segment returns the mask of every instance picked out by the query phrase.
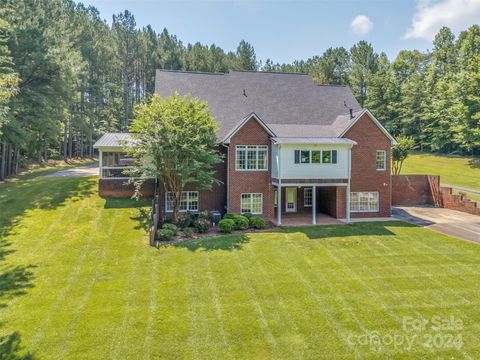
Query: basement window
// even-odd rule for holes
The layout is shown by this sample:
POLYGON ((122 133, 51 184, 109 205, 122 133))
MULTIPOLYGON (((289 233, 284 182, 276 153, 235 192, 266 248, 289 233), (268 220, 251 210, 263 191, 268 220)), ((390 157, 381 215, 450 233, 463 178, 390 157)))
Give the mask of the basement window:
POLYGON ((350 212, 379 212, 379 192, 350 192, 350 212))

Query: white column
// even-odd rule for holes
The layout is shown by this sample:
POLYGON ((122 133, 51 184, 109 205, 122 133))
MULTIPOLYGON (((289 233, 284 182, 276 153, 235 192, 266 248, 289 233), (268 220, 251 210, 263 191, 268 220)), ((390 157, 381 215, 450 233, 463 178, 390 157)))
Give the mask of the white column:
POLYGON ((99 150, 99 177, 101 180, 103 172, 102 167, 103 167, 102 158, 103 157, 102 154, 102 150, 99 150))
POLYGON ((281 197, 282 192, 282 188, 280 184, 277 187, 277 225, 281 225, 281 221, 282 203, 281 204, 282 195, 281 197))
POLYGON ((346 191, 346 222, 347 224, 350 223, 350 181, 349 179, 347 184, 346 191))
POLYGON ((312 224, 316 225, 316 186, 313 186, 312 189, 312 224))

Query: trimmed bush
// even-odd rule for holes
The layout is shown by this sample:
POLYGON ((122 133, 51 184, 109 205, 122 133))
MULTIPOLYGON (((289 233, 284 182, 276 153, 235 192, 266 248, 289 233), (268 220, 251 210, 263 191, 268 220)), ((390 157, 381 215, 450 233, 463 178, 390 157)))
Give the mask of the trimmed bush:
POLYGON ((175 224, 167 223, 162 226, 162 229, 166 229, 171 230, 174 235, 178 234, 177 233, 178 228, 177 227, 175 224))
POLYGON ((231 219, 233 220, 237 214, 231 213, 225 213, 223 217, 223 219, 231 219))
POLYGON ((235 224, 234 220, 230 219, 225 219, 224 217, 219 223, 219 228, 222 233, 231 233, 233 230, 235 226, 235 224))
POLYGON ((211 225, 211 221, 208 219, 203 218, 199 218, 196 222, 195 224, 195 228, 198 233, 206 233, 209 229, 211 225))
POLYGON ((178 221, 177 219, 177 224, 181 229, 187 228, 191 226, 195 223, 196 217, 195 219, 195 214, 189 211, 187 211, 187 212, 180 215, 178 221))
POLYGON ((265 220, 263 217, 257 216, 252 216, 249 221, 250 225, 251 228, 260 229, 261 229, 265 228, 266 224, 265 220))
POLYGON ((202 219, 211 221, 212 220, 211 216, 209 212, 205 210, 206 211, 202 211, 198 216, 198 219, 202 219))
POLYGON ((235 225, 234 226, 235 230, 244 230, 248 229, 249 225, 248 217, 247 219, 244 215, 236 215, 233 220, 235 225))
POLYGON ((189 238, 193 236, 193 232, 192 228, 188 227, 184 228, 183 227, 182 231, 185 237, 189 238))
POLYGON ((157 231, 157 235, 160 241, 171 241, 174 237, 175 236, 174 232, 170 229, 168 229, 162 228, 157 231))

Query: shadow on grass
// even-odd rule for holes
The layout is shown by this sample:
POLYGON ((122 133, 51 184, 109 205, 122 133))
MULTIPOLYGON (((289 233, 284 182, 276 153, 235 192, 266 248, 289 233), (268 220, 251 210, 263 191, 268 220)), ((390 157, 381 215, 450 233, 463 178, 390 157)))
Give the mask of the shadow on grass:
POLYGON ((36 358, 30 353, 23 355, 18 354, 22 351, 21 340, 21 336, 18 332, 14 332, 9 335, 0 337, 0 360, 32 360, 36 358))
POLYGON ((145 198, 141 198, 138 200, 130 198, 124 197, 126 198, 118 197, 104 197, 105 202, 104 209, 125 208, 133 208, 146 207, 151 205, 151 199, 145 198))
POLYGON ((140 208, 139 210, 138 208, 138 215, 130 218, 133 219, 131 220, 137 221, 137 226, 136 224, 135 229, 143 229, 147 233, 150 229, 150 212, 148 209, 144 208, 140 208))
POLYGON ((203 239, 196 240, 192 240, 182 243, 175 245, 175 247, 182 248, 186 248, 191 251, 203 250, 207 251, 222 250, 226 251, 241 250, 244 244, 250 241, 248 234, 232 234, 234 235, 216 236, 212 237, 203 239))
POLYGON ((471 168, 475 169, 479 169, 480 167, 480 158, 473 158, 469 160, 468 164, 471 168))
POLYGON ((377 222, 362 222, 338 225, 326 225, 314 226, 283 228, 279 231, 286 233, 296 233, 300 232, 305 234, 310 239, 319 239, 333 237, 365 236, 391 236, 396 234, 387 227, 416 227, 416 225, 401 221, 379 221, 377 222))

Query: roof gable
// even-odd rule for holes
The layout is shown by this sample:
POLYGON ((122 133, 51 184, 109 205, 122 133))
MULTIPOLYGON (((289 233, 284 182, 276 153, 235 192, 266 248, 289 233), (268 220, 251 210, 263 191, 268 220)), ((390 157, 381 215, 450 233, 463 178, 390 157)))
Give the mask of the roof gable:
POLYGON ((355 125, 364 114, 367 114, 369 117, 374 123, 384 134, 388 139, 390 139, 392 146, 397 144, 397 142, 394 138, 385 128, 373 115, 368 109, 364 109, 364 110, 358 113, 355 117, 339 136, 340 137, 341 137, 345 136, 348 131, 355 125))
POLYGON ((275 134, 255 113, 251 113, 242 119, 237 126, 230 131, 221 141, 222 142, 226 144, 229 144, 232 137, 249 121, 253 119, 258 122, 259 125, 271 136, 275 136, 275 134))

